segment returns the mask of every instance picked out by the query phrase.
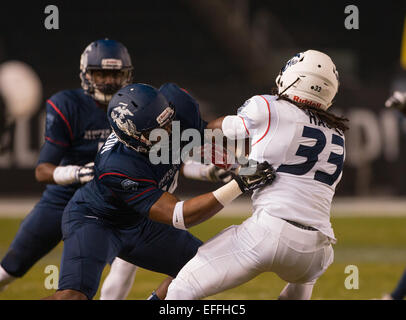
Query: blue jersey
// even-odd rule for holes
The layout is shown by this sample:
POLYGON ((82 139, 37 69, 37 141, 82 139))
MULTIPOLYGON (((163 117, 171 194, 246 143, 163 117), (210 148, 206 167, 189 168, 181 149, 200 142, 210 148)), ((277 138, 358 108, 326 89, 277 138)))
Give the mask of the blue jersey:
MULTIPOLYGON (((112 133, 98 154, 95 161, 95 178, 76 192, 71 201, 71 211, 77 210, 92 216, 101 217, 105 220, 110 221, 115 225, 126 226, 133 225, 138 221, 148 216, 149 211, 152 206, 166 191, 172 193, 176 188, 181 164, 176 161, 168 164, 152 164, 147 153, 138 152, 127 147, 118 140, 114 133, 112 133)), ((181 131, 190 128, 197 129, 202 137, 207 123, 201 119, 197 102, 187 93, 174 84, 166 84, 159 89, 176 108, 176 116, 175 120, 179 121, 181 131)))
MULTIPOLYGON (((65 90, 57 93, 47 100, 46 107, 46 119, 45 142, 41 150, 38 164, 46 162, 61 166, 68 165, 84 165, 94 160, 98 150, 106 140, 111 131, 105 109, 91 97, 84 93, 83 89, 77 89, 75 90, 65 90)), ((51 202, 58 204, 66 204, 81 185, 77 183, 68 186, 54 185, 48 185, 42 197, 51 202)))

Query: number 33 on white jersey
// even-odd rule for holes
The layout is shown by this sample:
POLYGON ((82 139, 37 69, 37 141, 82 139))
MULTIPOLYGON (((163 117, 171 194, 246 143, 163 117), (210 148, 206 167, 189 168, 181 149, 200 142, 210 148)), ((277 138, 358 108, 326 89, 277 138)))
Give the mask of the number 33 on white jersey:
POLYGON ((277 96, 261 95, 252 97, 238 110, 237 116, 227 116, 223 122, 223 133, 231 139, 250 137, 252 149, 249 158, 260 162, 267 161, 277 169, 278 177, 272 185, 255 191, 253 195, 253 202, 254 210, 261 208, 266 210, 270 214, 277 217, 294 221, 307 225, 313 226, 331 238, 335 240, 330 221, 330 213, 331 203, 336 186, 341 179, 345 154, 345 136, 337 130, 331 128, 311 114, 303 111, 294 105, 284 100, 277 100, 277 96))

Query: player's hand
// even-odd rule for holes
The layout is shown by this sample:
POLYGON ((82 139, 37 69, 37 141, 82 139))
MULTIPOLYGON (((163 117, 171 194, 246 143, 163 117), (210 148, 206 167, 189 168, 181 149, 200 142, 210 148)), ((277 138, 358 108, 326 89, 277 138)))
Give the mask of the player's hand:
POLYGON ((84 184, 92 180, 94 176, 94 162, 92 162, 85 165, 86 166, 81 166, 77 168, 75 175, 76 175, 76 181, 82 184, 84 184))
POLYGON ((267 161, 260 163, 256 162, 252 164, 248 163, 248 165, 241 167, 239 174, 233 174, 233 177, 236 181, 243 192, 251 191, 266 185, 270 185, 274 180, 276 176, 275 170, 267 161))
POLYGON ((208 181, 215 182, 219 182, 226 183, 232 180, 233 177, 231 172, 224 169, 218 167, 213 164, 209 164, 207 170, 207 177, 208 181))
POLYGON ((388 108, 394 108, 399 110, 404 113, 406 113, 406 92, 403 92, 395 91, 392 96, 388 98, 389 99, 385 102, 385 106, 388 108))

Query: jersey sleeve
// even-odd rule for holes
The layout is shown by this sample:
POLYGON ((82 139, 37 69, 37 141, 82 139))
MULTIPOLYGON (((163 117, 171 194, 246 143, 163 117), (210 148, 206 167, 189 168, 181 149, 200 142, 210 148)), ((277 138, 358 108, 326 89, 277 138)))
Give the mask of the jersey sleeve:
POLYGON ((66 148, 70 146, 74 137, 71 125, 72 121, 70 118, 70 114, 68 108, 68 102, 66 97, 62 93, 58 93, 50 98, 46 101, 46 119, 45 140, 49 143, 57 147, 62 148, 66 148))
POLYGON ((42 163, 51 163, 57 165, 61 162, 62 159, 65 154, 65 149, 47 141, 46 140, 43 146, 42 146, 37 164, 38 165, 42 163))
POLYGON ((237 115, 227 116, 223 119, 222 129, 225 136, 231 139, 240 139, 247 138, 254 134, 257 130, 261 129, 264 125, 270 122, 270 114, 269 103, 264 97, 260 96, 254 96, 245 102, 237 111, 237 115))
POLYGON ((204 130, 207 126, 207 122, 202 119, 200 113, 199 105, 197 101, 186 90, 181 88, 177 85, 173 83, 166 83, 160 87, 159 91, 165 96, 167 100, 175 106, 176 114, 176 120, 180 121, 182 127, 185 129, 191 128, 199 130, 203 137, 204 130))
POLYGON ((98 177, 99 182, 109 189, 116 198, 118 198, 124 202, 136 212, 145 216, 148 216, 150 209, 153 205, 162 195, 164 191, 158 188, 156 180, 141 177, 136 175, 131 176, 118 172, 105 172, 98 177))

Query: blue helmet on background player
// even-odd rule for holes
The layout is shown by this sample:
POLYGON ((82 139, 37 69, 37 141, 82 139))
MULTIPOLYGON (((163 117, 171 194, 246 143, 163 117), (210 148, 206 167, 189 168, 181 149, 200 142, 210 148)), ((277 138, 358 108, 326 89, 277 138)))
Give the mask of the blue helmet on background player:
POLYGON ((107 114, 111 126, 113 131, 119 140, 127 146, 137 151, 146 152, 151 148, 153 144, 149 139, 149 134, 153 129, 162 128, 167 128, 171 123, 175 116, 175 108, 167 100, 164 95, 155 88, 149 85, 143 84, 131 84, 121 89, 114 95, 109 104, 107 114))
POLYGON ((80 73, 81 85, 85 92, 90 95, 99 102, 107 105, 114 93, 123 87, 131 83, 133 78, 133 68, 130 56, 126 47, 122 44, 114 40, 104 39, 97 40, 89 44, 81 55, 80 64, 80 73))

